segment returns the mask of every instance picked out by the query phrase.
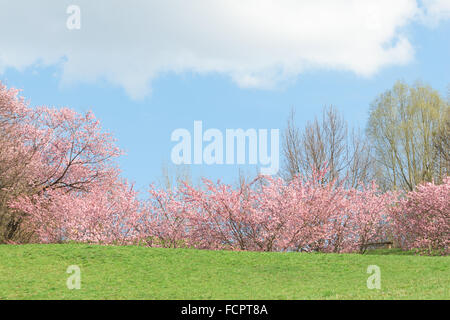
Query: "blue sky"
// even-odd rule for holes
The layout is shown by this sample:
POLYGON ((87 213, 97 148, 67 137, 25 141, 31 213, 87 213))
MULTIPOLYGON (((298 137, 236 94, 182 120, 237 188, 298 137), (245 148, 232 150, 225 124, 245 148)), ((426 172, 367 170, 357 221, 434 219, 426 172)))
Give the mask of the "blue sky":
MULTIPOLYGON (((61 16, 49 17, 43 25, 37 24, 38 32, 23 27, 12 40, 0 40, 0 80, 10 86, 22 89, 22 94, 34 105, 68 106, 79 111, 93 110, 105 129, 114 133, 119 145, 127 153, 119 160, 124 175, 141 189, 160 178, 162 165, 170 162, 170 151, 176 143, 170 141, 171 132, 179 127, 193 131, 193 120, 202 120, 204 128, 231 129, 242 128, 283 129, 291 107, 296 109, 299 126, 318 115, 324 105, 335 105, 352 125, 364 128, 368 115, 369 105, 376 95, 390 88, 398 78, 411 83, 417 80, 425 81, 445 95, 450 81, 450 38, 449 1, 427 1, 423 4, 415 1, 402 0, 403 5, 392 9, 393 14, 386 14, 387 2, 371 2, 377 32, 367 31, 354 36, 361 41, 362 47, 380 52, 373 55, 358 46, 347 48, 347 40, 339 40, 347 31, 358 27, 359 20, 337 33, 319 43, 311 43, 306 37, 295 47, 288 38, 278 41, 280 34, 288 34, 292 28, 302 35, 303 25, 288 25, 278 30, 275 36, 267 35, 267 41, 250 46, 247 37, 235 41, 234 34, 213 25, 210 29, 222 38, 203 44, 199 43, 209 35, 198 35, 200 29, 190 20, 179 22, 176 7, 179 3, 173 1, 156 9, 167 13, 167 19, 155 21, 155 25, 132 23, 139 32, 158 26, 164 31, 158 34, 149 32, 149 40, 138 38, 126 44, 127 35, 134 29, 113 29, 118 35, 118 47, 129 46, 122 51, 109 44, 105 38, 92 37, 88 29, 98 27, 85 12, 94 13, 103 8, 106 15, 115 5, 94 8, 84 1, 62 2, 60 9, 74 2, 81 8, 81 30, 66 31, 59 39, 54 24, 64 23, 68 16, 63 9, 61 16), (163 52, 174 59, 160 59, 159 48, 171 42, 178 44, 176 23, 181 23, 180 29, 192 27, 191 33, 183 34, 185 41, 182 48, 169 44, 163 52), (45 39, 36 44, 27 46, 34 31, 45 39), (75 46, 83 46, 84 51, 65 45, 58 45, 71 37, 75 46), (146 61, 153 58, 161 63, 149 65, 146 61), (180 56, 176 55, 181 49, 190 53, 180 56), (303 53, 309 51, 319 60, 303 53), (228 52, 228 45, 238 46, 228 52), (148 57, 140 54, 147 49, 148 57), (154 45, 152 36, 159 39, 154 45), (259 54, 261 49, 269 54, 259 54)), ((195 181, 200 175, 233 183, 238 175, 239 165, 195 165, 190 168, 195 181)), ((9 16, 23 15, 15 6, 0 0, 0 11, 9 16)), ((193 1, 200 11, 189 8, 188 14, 195 15, 203 9, 213 15, 218 11, 201 1, 193 1)), ((222 7, 225 22, 226 14, 239 16, 242 12, 248 14, 248 8, 222 7)), ((317 30, 303 30, 320 38, 328 30, 326 24, 317 30)), ((286 11, 276 8, 281 13, 271 23, 281 22, 286 11)), ((253 25, 237 24, 243 31, 251 30, 253 25)), ((56 6, 44 1, 50 9, 41 13, 46 16, 56 6)), ((247 164, 242 170, 253 173, 257 169, 247 164)), ((308 8, 312 12, 326 12, 327 8, 308 8)), ((119 5, 113 18, 118 20, 121 16, 119 5)), ((249 32, 248 36, 257 39, 262 34, 249 32)), ((343 19, 348 9, 344 4, 341 14, 343 19)), ((41 8, 29 8, 36 15, 41 8)), ((265 12, 256 10, 265 19, 265 12)), ((266 8, 270 13, 275 8, 266 8)))

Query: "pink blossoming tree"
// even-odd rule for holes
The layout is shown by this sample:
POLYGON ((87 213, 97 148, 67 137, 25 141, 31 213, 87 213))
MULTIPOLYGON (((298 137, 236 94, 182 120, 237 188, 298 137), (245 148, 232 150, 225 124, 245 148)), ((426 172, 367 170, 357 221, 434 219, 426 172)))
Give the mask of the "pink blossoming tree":
POLYGON ((394 233, 399 244, 406 249, 414 249, 431 254, 448 254, 450 241, 450 177, 447 177, 442 184, 438 185, 431 183, 426 183, 418 186, 414 191, 410 192, 391 210, 391 214, 393 221, 394 233))

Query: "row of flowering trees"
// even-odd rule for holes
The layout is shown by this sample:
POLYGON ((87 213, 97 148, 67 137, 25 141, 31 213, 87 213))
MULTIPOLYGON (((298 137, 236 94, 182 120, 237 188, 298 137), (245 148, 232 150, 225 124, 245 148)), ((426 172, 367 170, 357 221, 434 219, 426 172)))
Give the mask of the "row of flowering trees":
POLYGON ((375 185, 361 190, 346 190, 331 183, 321 184, 324 171, 306 179, 299 177, 287 183, 281 179, 261 177, 249 184, 243 184, 238 188, 233 188, 229 185, 204 180, 204 188, 196 188, 186 185, 175 194, 153 189, 151 200, 146 208, 149 230, 153 230, 155 237, 150 240, 158 239, 158 243, 169 246, 184 245, 202 248, 265 251, 277 251, 364 252, 368 245, 386 238, 387 224, 389 220, 388 209, 392 204, 394 199, 392 194, 379 194, 375 185))
POLYGON ((416 191, 404 195, 394 192, 381 193, 375 184, 361 188, 346 189, 333 183, 322 184, 325 171, 305 178, 299 176, 289 182, 268 177, 260 177, 249 184, 242 184, 238 189, 219 182, 215 184, 208 180, 204 180, 204 188, 195 188, 186 184, 176 192, 150 189, 151 198, 144 211, 146 229, 141 238, 146 244, 169 247, 184 246, 209 249, 221 249, 267 251, 340 252, 355 252, 364 253, 370 245, 391 240, 402 249, 417 249, 428 254, 448 254, 450 239, 450 178, 445 179, 443 184, 437 185, 430 183, 418 187, 416 191))
POLYGON ((0 85, 0 242, 35 242, 50 243, 69 241, 108 244, 141 244, 150 246, 265 251, 340 252, 364 252, 371 244, 392 239, 404 249, 418 248, 433 253, 448 253, 450 226, 450 178, 446 179, 442 185, 427 184, 405 195, 392 192, 381 193, 375 184, 353 188, 346 188, 333 182, 323 183, 326 171, 316 172, 307 177, 298 176, 291 180, 261 176, 250 183, 243 183, 238 187, 204 180, 203 185, 197 187, 187 184, 173 190, 150 188, 148 201, 141 201, 133 187, 121 178, 119 169, 115 166, 114 158, 121 154, 110 135, 103 133, 98 122, 91 113, 81 115, 69 109, 29 108, 23 100, 17 97, 18 92, 0 85))

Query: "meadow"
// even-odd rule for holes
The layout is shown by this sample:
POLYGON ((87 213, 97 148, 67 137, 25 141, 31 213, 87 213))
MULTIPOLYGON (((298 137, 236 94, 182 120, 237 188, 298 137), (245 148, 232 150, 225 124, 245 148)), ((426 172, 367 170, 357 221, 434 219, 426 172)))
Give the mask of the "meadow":
POLYGON ((136 246, 106 246, 79 244, 54 244, 48 245, 0 245, 0 299, 211 299, 450 299, 450 256, 419 256, 395 249, 370 251, 366 254, 298 253, 227 251, 152 248, 136 246), (367 284, 368 275, 367 270, 369 265, 379 266, 381 273, 381 289, 368 289, 367 284), (81 288, 69 290, 66 283, 71 274, 66 272, 70 265, 79 266, 81 273, 81 288))

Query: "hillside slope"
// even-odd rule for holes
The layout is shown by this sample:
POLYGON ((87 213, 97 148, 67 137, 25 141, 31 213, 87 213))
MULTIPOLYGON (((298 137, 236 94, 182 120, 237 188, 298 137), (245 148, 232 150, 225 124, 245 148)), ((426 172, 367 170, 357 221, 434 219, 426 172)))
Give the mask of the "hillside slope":
POLYGON ((206 251, 183 249, 164 249, 129 246, 122 247, 63 244, 59 245, 0 245, 0 299, 450 299, 450 257, 430 257, 392 254, 372 255, 342 254, 313 254, 206 251), (69 276, 66 269, 71 265, 78 265, 81 271, 81 289, 68 290, 66 283, 69 276), (368 289, 366 282, 369 275, 367 269, 369 265, 377 265, 381 271, 381 289, 368 289))

